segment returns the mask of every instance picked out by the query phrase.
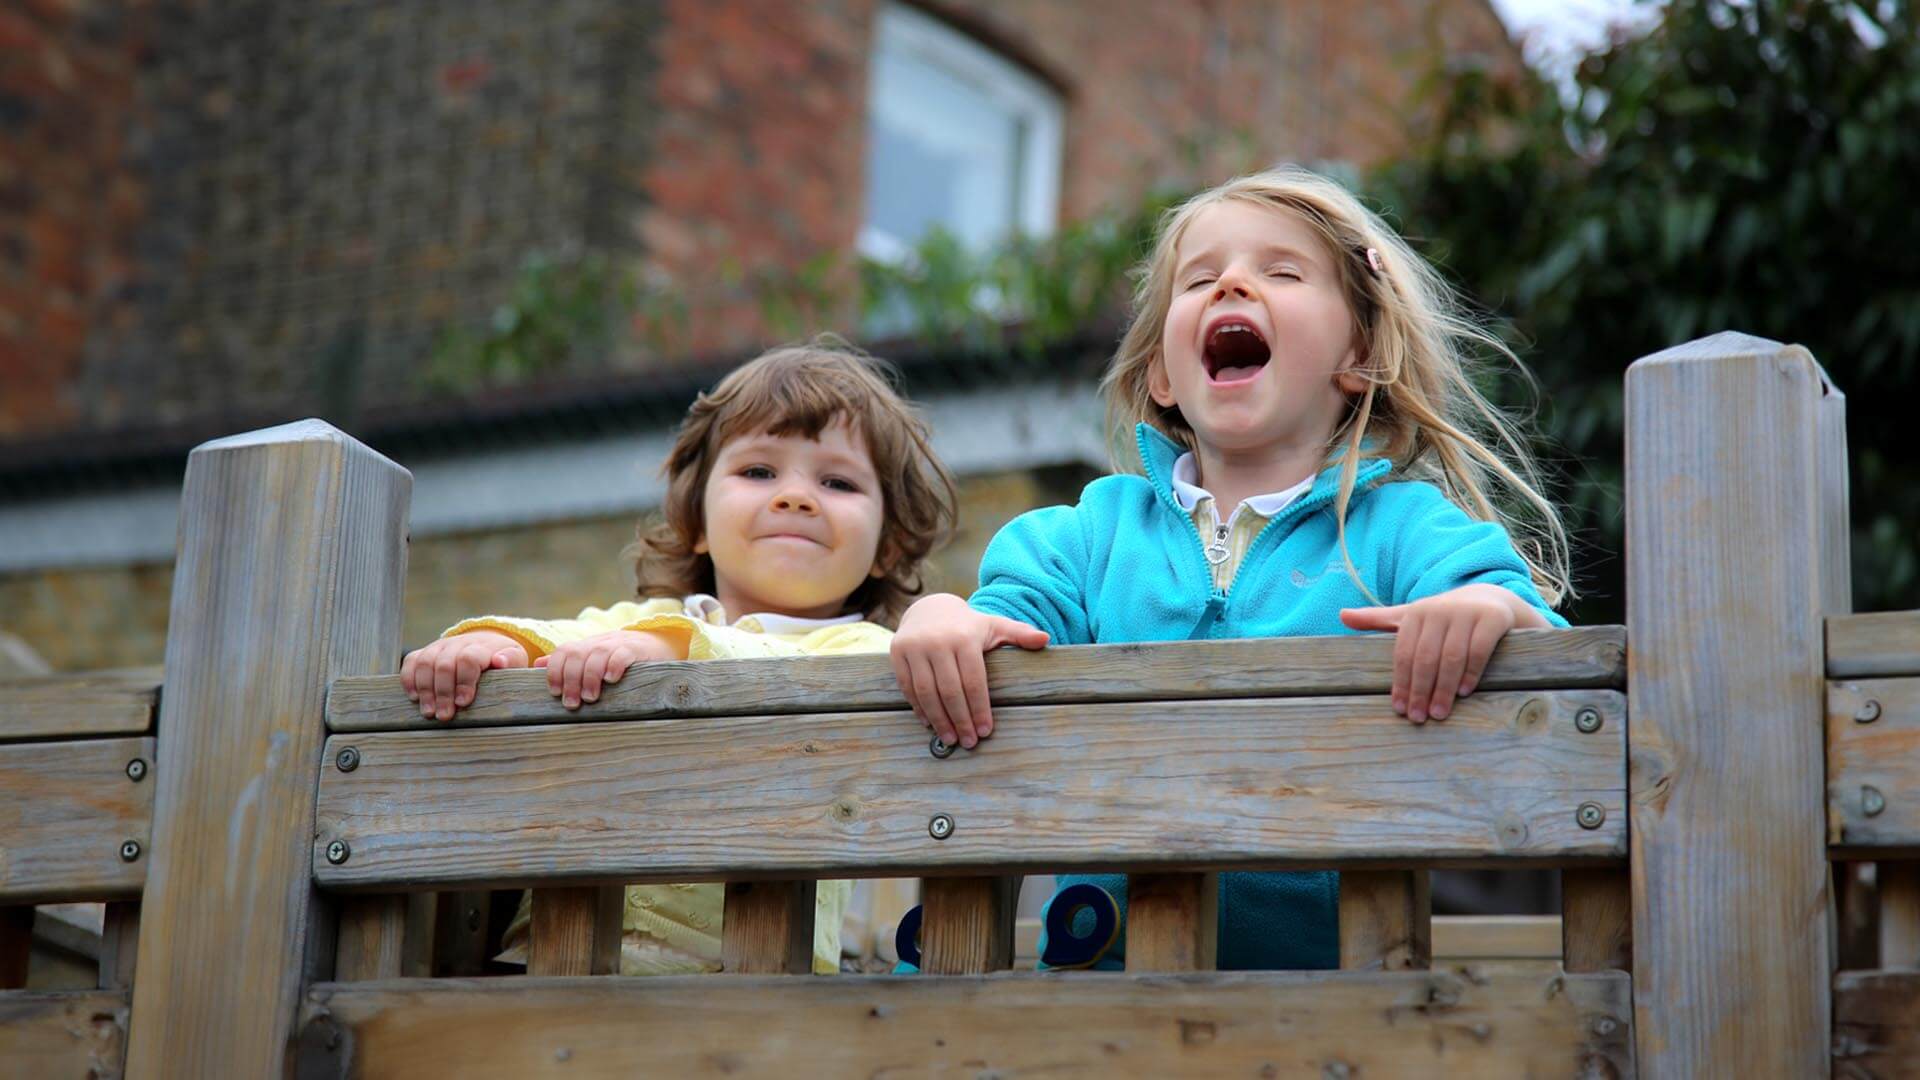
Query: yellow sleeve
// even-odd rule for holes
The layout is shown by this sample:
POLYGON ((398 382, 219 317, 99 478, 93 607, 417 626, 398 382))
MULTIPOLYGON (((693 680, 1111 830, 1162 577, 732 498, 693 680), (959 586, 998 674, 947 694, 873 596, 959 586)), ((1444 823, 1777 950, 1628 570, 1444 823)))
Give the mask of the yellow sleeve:
POLYGON ((686 634, 686 658, 692 660, 783 657, 806 655, 805 650, 795 643, 775 636, 732 627, 711 624, 696 620, 678 611, 644 616, 615 629, 686 634))
POLYGON ((801 639, 800 646, 806 655, 838 655, 888 652, 893 631, 873 623, 865 621, 822 628, 811 632, 801 639))
MULTIPOLYGON (((551 652, 562 644, 617 630, 639 628, 632 624, 669 612, 677 614, 683 610, 682 602, 668 598, 656 598, 643 601, 622 601, 607 608, 587 607, 574 619, 542 620, 490 615, 463 620, 442 633, 442 638, 479 630, 491 630, 512 637, 527 650, 529 662, 551 652)), ((681 615, 680 620, 689 625, 701 625, 681 615)))

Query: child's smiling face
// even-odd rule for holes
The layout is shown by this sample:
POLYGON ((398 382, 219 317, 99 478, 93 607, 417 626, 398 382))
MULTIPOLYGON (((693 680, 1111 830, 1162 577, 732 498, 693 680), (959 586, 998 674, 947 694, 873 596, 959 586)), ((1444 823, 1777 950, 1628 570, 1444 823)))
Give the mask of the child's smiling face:
POLYGON ((705 530, 694 548, 713 560, 718 597, 732 619, 757 611, 812 618, 841 615, 848 596, 877 571, 884 516, 882 490, 865 441, 842 420, 822 429, 817 440, 798 435, 745 434, 728 441, 718 452, 703 495, 705 530))
POLYGON ((1203 449, 1231 454, 1261 454, 1326 445, 1344 411, 1346 395, 1363 392, 1366 383, 1350 370, 1358 358, 1354 322, 1334 257, 1318 234, 1294 213, 1239 200, 1225 200, 1195 215, 1176 249, 1171 299, 1158 357, 1148 377, 1153 399, 1163 407, 1177 405, 1203 449))

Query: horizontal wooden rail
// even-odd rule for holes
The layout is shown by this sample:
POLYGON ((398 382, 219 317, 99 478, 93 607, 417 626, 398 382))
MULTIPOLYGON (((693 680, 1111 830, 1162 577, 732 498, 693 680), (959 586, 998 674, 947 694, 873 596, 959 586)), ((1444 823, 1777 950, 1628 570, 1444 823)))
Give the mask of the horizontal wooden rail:
POLYGON ((1898 611, 1837 616, 1826 619, 1827 674, 1831 679, 1897 675, 1920 675, 1920 611, 1898 611))
POLYGON ((161 678, 160 668, 137 668, 58 675, 0 679, 0 742, 33 739, 145 734, 151 732, 161 678))
POLYGON ((1912 1077, 1920 1060, 1920 970, 1884 971, 1839 972, 1834 979, 1833 1075, 1837 1077, 1912 1077))
MULTIPOLYGON (((1000 651, 988 656, 989 681, 995 705, 1008 705, 1380 694, 1390 690, 1393 639, 1385 634, 1324 637, 1065 647, 1036 652, 1000 651)), ((887 658, 862 656, 659 663, 636 668, 583 712, 568 711, 549 693, 543 671, 488 672, 473 705, 460 711, 453 726, 490 726, 695 716, 838 712, 901 709, 904 702, 887 658)), ((1560 630, 1516 630, 1500 645, 1481 683, 1486 690, 1620 688, 1625 686, 1625 629, 1613 626, 1560 630)), ((420 717, 418 706, 408 700, 396 675, 340 679, 333 684, 327 707, 328 725, 335 732, 444 728, 448 725, 420 717)))
POLYGON ((1828 685, 1826 728, 1827 746, 1828 841, 1833 855, 1920 854, 1920 678, 1881 678, 1831 681, 1828 685))
POLYGON ((129 992, 120 991, 33 992, 0 991, 0 1074, 12 1077, 121 1077, 129 1015, 129 992))
POLYGON ((295 1065, 300 1075, 376 1078, 450 1074, 473 1078, 626 1074, 637 1069, 658 1076, 1045 1075, 1633 1076, 1629 976, 1421 973, 1006 974, 933 978, 879 976, 796 979, 790 977, 460 980, 317 984, 306 997, 295 1065))
POLYGON ((154 741, 152 737, 0 744, 0 862, 0 901, 8 904, 138 898, 146 879, 154 794, 154 741))
POLYGON ((927 733, 908 712, 702 719, 332 736, 322 762, 312 864, 321 886, 354 889, 840 876, 976 874, 1106 868, 1162 870, 1303 866, 1572 865, 1625 859, 1625 696, 1610 690, 1475 693, 1446 721, 1413 726, 1376 696, 1002 708, 994 737, 942 761, 929 755, 927 733))

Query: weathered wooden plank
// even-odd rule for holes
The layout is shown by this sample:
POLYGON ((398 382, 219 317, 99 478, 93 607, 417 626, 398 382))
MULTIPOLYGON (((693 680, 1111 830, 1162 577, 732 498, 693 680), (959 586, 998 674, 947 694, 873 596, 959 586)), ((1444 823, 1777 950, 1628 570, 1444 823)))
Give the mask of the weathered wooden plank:
POLYGON ((327 686, 338 677, 390 669, 398 650, 410 478, 405 471, 323 422, 306 421, 207 443, 191 452, 185 477, 160 710, 155 826, 139 939, 141 972, 133 991, 139 1023, 129 1035, 129 1071, 142 1076, 274 1076, 281 1070, 307 965, 331 954, 332 926, 312 887, 310 845, 327 686))
POLYGON ((533 890, 528 947, 528 974, 539 976, 600 975, 618 973, 624 890, 619 886, 590 886, 533 890))
POLYGON ((1920 969, 1920 862, 1902 861, 1886 861, 1878 866, 1879 918, 1879 964, 1886 969, 1920 969))
POLYGON ((921 971, 932 975, 974 975, 1004 970, 1012 964, 1013 928, 1019 881, 1018 876, 981 876, 964 878, 934 877, 922 881, 921 971))
POLYGON ((1920 677, 1831 681, 1827 684, 1826 723, 1827 840, 1844 852, 1871 857, 1896 851, 1920 852, 1920 677))
POLYGON ((0 679, 0 742, 25 739, 68 738, 147 734, 151 731, 161 677, 160 668, 130 668, 67 674, 0 679))
POLYGON ((1725 333, 1639 360, 1626 374, 1626 542, 1633 809, 1634 997, 1645 1004, 1637 1030, 1639 1067, 1652 1076, 1825 1074, 1830 1023, 1826 848, 1820 824, 1824 772, 1818 726, 1825 661, 1824 618, 1849 610, 1844 522, 1829 521, 1848 483, 1842 445, 1835 439, 1845 404, 1806 349, 1725 333))
POLYGON ((1837 615, 1826 620, 1826 671, 1829 678, 1842 679, 1907 675, 1920 675, 1920 610, 1837 615))
POLYGON ((1492 916, 1435 916, 1432 920, 1432 955, 1436 964, 1476 960, 1559 960, 1562 955, 1562 919, 1557 915, 1496 915, 1492 916))
POLYGON ((101 946, 98 960, 99 972, 98 985, 101 990, 129 991, 136 976, 140 906, 138 902, 108 902, 104 907, 101 946))
POLYGON ((335 978, 339 981, 361 981, 401 977, 407 913, 407 896, 400 894, 371 894, 344 898, 341 905, 336 946, 335 978))
POLYGON ((1209 973, 1183 974, 1080 973, 1065 977, 1028 973, 942 978, 856 976, 816 979, 674 977, 637 980, 483 980, 316 985, 305 1005, 296 1072, 375 1080, 440 1074, 474 1078, 627 1074, 640 1061, 653 1076, 743 1077, 924 1075, 1090 1077, 1135 1076, 1634 1076, 1628 976, 1416 973, 1209 973))
POLYGON ((146 879, 155 787, 152 779, 132 780, 127 767, 135 759, 151 766, 155 742, 150 736, 0 745, 0 904, 137 897, 146 879))
MULTIPOLYGON (((901 709, 903 700, 887 657, 869 655, 785 660, 753 659, 648 664, 603 690, 602 700, 577 712, 565 710, 549 693, 543 672, 495 671, 483 676, 475 702, 447 724, 419 716, 418 706, 408 700, 396 675, 342 679, 333 686, 328 703, 329 727, 335 732, 627 720, 684 716, 841 712, 901 709)), ((1382 694, 1390 690, 1393 640, 1384 634, 1060 647, 1036 652, 996 651, 986 658, 995 706, 1139 701, 1382 694)), ((1624 688, 1625 636, 1621 626, 1515 631, 1500 644, 1481 684, 1485 690, 1624 688)))
POLYGON ((811 972, 815 930, 814 917, 818 883, 812 880, 776 880, 729 883, 726 888, 722 924, 722 971, 738 974, 806 974, 811 972))
POLYGON ((1611 970, 1632 970, 1632 888, 1630 874, 1618 869, 1606 868, 1562 871, 1563 938, 1562 952, 1564 968, 1571 973, 1611 970))
POLYGON ((1920 1059, 1920 971, 1886 971, 1840 972, 1833 980, 1833 1014, 1832 1075, 1852 1080, 1913 1077, 1920 1059))
POLYGON ((1429 968, 1432 962, 1430 878, 1425 871, 1360 871, 1341 874, 1339 902, 1339 939, 1342 969, 1399 971, 1429 968))
POLYGON ((1623 697, 1617 691, 1475 693, 1445 722, 1417 727, 1394 715, 1384 696, 1000 709, 997 734, 978 748, 940 761, 927 753, 924 729, 907 713, 731 718, 334 736, 327 753, 350 738, 361 759, 355 771, 321 770, 314 873, 329 888, 417 888, 459 883, 523 884, 1009 872, 1107 868, 1169 870, 1349 863, 1407 866, 1602 862, 1625 857, 1623 697), (952 818, 951 836, 936 840, 930 823, 941 813, 952 818), (335 865, 325 855, 336 840, 349 846, 351 857, 335 865), (1603 722, 1589 734, 1575 726, 1584 709, 1603 722), (1579 824, 1579 807, 1592 803, 1602 820, 1579 824))
POLYGON ((1130 972, 1175 972, 1213 970, 1217 964, 1218 942, 1218 874, 1173 873, 1169 874, 1135 874, 1129 876, 1125 952, 1125 968, 1130 972))
POLYGON ((108 1080, 122 1076, 127 1033, 129 996, 127 992, 82 991, 74 992, 0 992, 0 1075, 23 1078, 87 1077, 108 1080))
POLYGON ((415 978, 430 977, 435 974, 433 964, 438 934, 437 913, 439 894, 431 893, 405 893, 406 909, 402 939, 402 977, 415 978))

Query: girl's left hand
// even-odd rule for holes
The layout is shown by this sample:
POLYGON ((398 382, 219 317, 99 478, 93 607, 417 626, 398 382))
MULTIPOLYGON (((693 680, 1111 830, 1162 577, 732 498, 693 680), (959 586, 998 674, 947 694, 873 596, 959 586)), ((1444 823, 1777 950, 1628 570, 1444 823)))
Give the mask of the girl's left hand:
POLYGON ((656 632, 619 630, 563 644, 550 653, 535 660, 533 666, 546 668, 550 692, 561 699, 564 707, 571 710, 598 700, 604 683, 616 683, 632 663, 686 658, 684 646, 676 651, 667 636, 656 632))
POLYGON ((1516 607, 1524 603, 1516 594, 1498 585, 1469 585, 1407 604, 1342 610, 1341 621, 1354 630, 1395 632, 1396 636, 1392 693, 1393 710, 1417 724, 1448 717, 1455 698, 1467 696, 1475 689, 1498 642, 1522 618, 1516 607))

